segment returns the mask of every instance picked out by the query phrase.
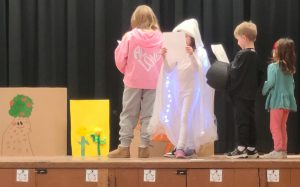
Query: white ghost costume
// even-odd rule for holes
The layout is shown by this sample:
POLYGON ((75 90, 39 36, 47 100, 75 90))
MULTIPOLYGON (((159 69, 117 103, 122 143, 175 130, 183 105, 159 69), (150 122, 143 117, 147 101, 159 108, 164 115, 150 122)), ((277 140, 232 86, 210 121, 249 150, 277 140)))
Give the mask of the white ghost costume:
POLYGON ((177 149, 190 149, 199 150, 200 146, 209 142, 212 142, 217 139, 217 133, 216 122, 214 112, 214 90, 206 82, 206 73, 210 66, 210 63, 206 51, 203 46, 198 26, 198 22, 194 19, 190 19, 183 22, 174 28, 173 32, 183 32, 194 38, 196 47, 192 55, 185 54, 187 56, 180 62, 169 62, 165 61, 161 70, 156 92, 156 97, 154 105, 152 117, 149 125, 148 130, 152 137, 162 134, 166 134, 172 144, 176 146, 177 149))

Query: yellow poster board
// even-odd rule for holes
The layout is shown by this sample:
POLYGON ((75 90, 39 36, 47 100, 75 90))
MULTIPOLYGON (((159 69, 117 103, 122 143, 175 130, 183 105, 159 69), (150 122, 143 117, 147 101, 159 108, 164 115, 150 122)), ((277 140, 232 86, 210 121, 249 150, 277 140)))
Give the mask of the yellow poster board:
POLYGON ((110 136, 109 121, 109 100, 71 100, 70 103, 71 127, 71 136, 72 156, 106 156, 109 151, 110 136))

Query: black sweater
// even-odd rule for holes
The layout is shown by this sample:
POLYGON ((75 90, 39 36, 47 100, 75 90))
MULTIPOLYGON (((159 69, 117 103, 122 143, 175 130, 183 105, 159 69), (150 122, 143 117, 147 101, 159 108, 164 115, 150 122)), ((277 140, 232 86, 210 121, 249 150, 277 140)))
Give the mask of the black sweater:
POLYGON ((228 88, 229 94, 233 97, 241 97, 241 98, 254 100, 262 79, 262 70, 259 58, 256 52, 252 49, 241 49, 235 56, 234 60, 230 63, 229 72, 229 77, 228 88))

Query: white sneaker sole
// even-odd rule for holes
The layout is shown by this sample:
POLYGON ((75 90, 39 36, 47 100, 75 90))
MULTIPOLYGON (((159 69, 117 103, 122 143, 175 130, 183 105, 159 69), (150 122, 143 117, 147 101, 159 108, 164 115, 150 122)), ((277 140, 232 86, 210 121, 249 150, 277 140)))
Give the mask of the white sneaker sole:
POLYGON ((162 155, 167 158, 173 158, 177 157, 173 154, 167 154, 169 153, 162 155))
POLYGON ((244 154, 239 155, 231 156, 226 155, 226 158, 235 159, 241 159, 248 158, 248 155, 246 153, 244 154))
POLYGON ((248 155, 247 154, 248 158, 253 158, 254 159, 259 158, 259 154, 257 153, 253 155, 248 155))

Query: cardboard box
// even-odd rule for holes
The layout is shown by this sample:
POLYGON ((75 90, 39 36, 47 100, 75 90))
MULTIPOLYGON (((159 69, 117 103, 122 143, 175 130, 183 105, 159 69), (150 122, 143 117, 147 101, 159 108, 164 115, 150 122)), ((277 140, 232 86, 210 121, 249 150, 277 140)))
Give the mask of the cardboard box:
POLYGON ((66 155, 67 151, 67 88, 32 88, 18 87, 16 88, 0 88, 0 132, 1 140, 0 148, 2 156, 61 156, 66 155))

